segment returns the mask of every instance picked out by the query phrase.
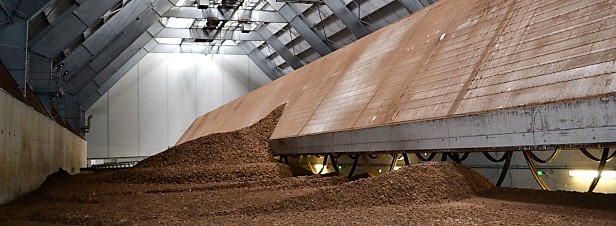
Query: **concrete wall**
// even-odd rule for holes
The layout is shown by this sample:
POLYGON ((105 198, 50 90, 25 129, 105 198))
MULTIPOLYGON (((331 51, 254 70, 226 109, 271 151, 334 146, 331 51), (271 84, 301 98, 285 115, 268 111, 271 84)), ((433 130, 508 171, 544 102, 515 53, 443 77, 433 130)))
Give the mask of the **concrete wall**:
POLYGON ((91 130, 87 135, 88 145, 88 158, 115 158, 149 156, 160 152, 175 144, 180 136, 198 115, 204 114, 249 92, 272 81, 246 56, 155 53, 151 53, 146 56, 134 67, 96 103, 85 114, 93 116, 91 130))
POLYGON ((85 167, 86 141, 72 133, 49 118, 14 98, 0 88, 0 204, 32 191, 39 187, 48 175, 62 168, 71 173, 77 173, 81 167, 85 167))

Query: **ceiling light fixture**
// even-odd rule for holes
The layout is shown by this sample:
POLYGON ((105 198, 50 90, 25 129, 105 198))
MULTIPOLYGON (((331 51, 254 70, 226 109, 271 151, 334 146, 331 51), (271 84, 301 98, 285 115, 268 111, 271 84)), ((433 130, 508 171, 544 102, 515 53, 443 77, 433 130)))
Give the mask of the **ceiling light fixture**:
POLYGON ((161 22, 168 28, 190 28, 195 20, 196 19, 188 18, 184 18, 168 17, 170 18, 165 18, 161 19, 161 22))
POLYGON ((200 9, 207 9, 209 6, 209 1, 211 0, 198 0, 197 3, 197 8, 200 9))
POLYGON ((196 28, 204 28, 207 24, 207 20, 205 19, 201 20, 198 21, 196 26, 198 27, 196 28))
POLYGON ((182 38, 155 38, 156 41, 160 44, 181 44, 182 42, 182 38))

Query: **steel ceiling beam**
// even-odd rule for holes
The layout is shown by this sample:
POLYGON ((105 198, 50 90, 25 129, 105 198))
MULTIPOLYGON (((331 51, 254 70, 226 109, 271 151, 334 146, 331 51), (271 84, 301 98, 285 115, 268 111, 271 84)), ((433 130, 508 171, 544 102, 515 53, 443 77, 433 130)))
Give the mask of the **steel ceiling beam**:
POLYGON ((174 6, 170 10, 163 14, 163 17, 171 17, 186 18, 199 19, 220 20, 243 21, 250 22, 255 21, 271 23, 284 23, 288 22, 276 11, 271 11, 253 10, 249 13, 244 13, 244 10, 239 10, 233 15, 230 17, 227 15, 234 12, 230 10, 221 11, 215 8, 201 9, 194 7, 183 7, 174 6), (243 17, 248 14, 250 16, 243 17))
POLYGON ((28 1, 21 0, 16 10, 17 14, 24 14, 22 15, 28 18, 31 18, 39 13, 44 10, 45 6, 49 5, 51 3, 53 4, 54 0, 26 0, 28 1))
POLYGON ((82 96, 78 96, 78 97, 82 103, 82 109, 89 109, 95 103, 112 87, 131 69, 138 64, 141 59, 147 55, 147 51, 142 48, 129 59, 102 84, 97 89, 93 89, 89 92, 85 98, 82 96))
POLYGON ((281 41, 264 26, 260 27, 262 28, 257 29, 257 33, 265 40, 267 44, 273 48, 293 69, 297 69, 303 66, 298 57, 293 54, 281 41))
POLYGON ((147 38, 148 33, 144 33, 142 41, 137 40, 116 59, 117 63, 110 64, 109 68, 94 78, 93 81, 87 84, 86 89, 82 89, 76 96, 77 100, 82 104, 82 108, 87 109, 91 106, 112 87, 148 53, 187 53, 210 54, 241 55, 246 55, 246 51, 242 48, 238 46, 220 46, 216 47, 208 46, 186 46, 163 44, 159 44, 149 50, 147 46, 149 42, 143 44, 145 40, 154 40, 151 36, 147 38))
POLYGON ((397 1, 406 8, 409 13, 413 13, 418 11, 424 8, 425 6, 418 0, 397 0, 397 1))
MULTIPOLYGON (((71 81, 77 74, 85 68, 90 67, 94 64, 97 64, 96 68, 99 70, 106 65, 103 63, 96 63, 96 58, 102 59, 103 57, 112 58, 112 56, 108 53, 101 55, 105 49, 117 42, 124 42, 125 46, 133 41, 126 38, 117 38, 123 35, 127 37, 125 33, 131 33, 130 37, 135 37, 141 34, 137 31, 126 27, 138 22, 144 18, 140 17, 147 11, 154 11, 156 16, 156 22, 164 12, 173 6, 172 1, 164 0, 158 0, 153 3, 146 1, 131 1, 122 8, 110 19, 92 34, 79 46, 74 49, 63 61, 66 66, 62 69, 70 72, 66 78, 71 81)), ((162 29, 162 25, 158 23, 154 23, 158 29, 162 29)), ((121 50, 114 50, 114 54, 118 55, 121 50)), ((153 25, 150 29, 155 30, 153 25)), ((79 87, 73 89, 81 89, 79 87)))
POLYGON ((240 31, 224 30, 208 33, 202 29, 193 29, 171 28, 163 28, 156 36, 156 38, 174 38, 195 39, 218 40, 229 40, 252 41, 265 41, 260 35, 255 32, 244 33, 240 31))
POLYGON ((224 46, 216 45, 218 46, 202 45, 183 45, 163 44, 159 44, 153 48, 149 53, 182 53, 205 54, 211 54, 234 55, 247 55, 247 52, 242 48, 238 46, 224 46))
MULTIPOLYGON (((246 55, 245 49, 239 46, 219 46, 220 48, 209 46, 202 46, 205 48, 197 48, 197 46, 193 46, 189 48, 186 46, 162 44, 159 44, 150 50, 148 50, 147 44, 140 48, 134 53, 134 49, 142 45, 143 41, 136 41, 130 46, 134 46, 135 48, 128 47, 117 59, 121 62, 126 62, 122 64, 110 64, 111 70, 106 70, 101 74, 97 75, 87 86, 78 93, 75 98, 82 104, 81 107, 87 109, 91 106, 112 87, 148 53, 189 53, 212 54, 239 55, 246 55), (112 65, 122 65, 118 68, 112 65), (130 59, 125 58, 130 56, 130 59)), ((151 41, 154 38, 150 37, 151 41)))
POLYGON ((367 35, 371 33, 362 23, 360 19, 355 15, 347 8, 345 3, 341 0, 324 0, 325 3, 334 13, 345 25, 358 39, 367 35))
POLYGON ((420 0, 424 6, 425 7, 429 6, 429 5, 437 2, 439 0, 420 0))
POLYGON ((27 36, 28 32, 27 25, 28 22, 24 19, 16 16, 12 18, 12 23, 2 27, 0 30, 0 59, 13 78, 18 84, 20 89, 23 91, 28 77, 27 68, 28 50, 27 36))
POLYGON ((99 87, 93 86, 86 90, 88 93, 82 93, 77 97, 83 103, 82 108, 87 110, 103 95, 112 87, 131 69, 149 52, 157 45, 149 31, 144 33, 114 60, 104 71, 99 77, 95 79, 96 84, 101 83, 99 87))
MULTIPOLYGON (((87 79, 88 75, 83 78, 75 78, 85 71, 90 71, 94 73, 98 73, 127 47, 149 28, 153 24, 161 17, 156 11, 156 6, 144 1, 131 1, 106 23, 93 34, 88 37, 83 43, 66 57, 65 62, 65 69, 70 71, 68 79, 70 85, 75 87, 68 87, 74 92, 82 88, 83 81, 75 82, 75 80, 87 79)), ((167 0, 163 0, 156 3, 171 7, 171 3, 167 0)))
POLYGON ((272 81, 283 76, 283 73, 279 70, 277 68, 272 61, 268 60, 266 56, 257 48, 253 44, 249 42, 244 42, 239 45, 244 51, 248 53, 247 55, 272 81))
MULTIPOLYGON (((39 80, 33 82, 33 78, 38 78, 42 77, 47 79, 41 83, 51 83, 51 60, 47 58, 42 57, 31 51, 31 46, 28 41, 31 34, 28 32, 32 30, 32 22, 30 18, 46 9, 46 5, 51 5, 49 0, 10 1, 0 0, 0 12, 3 16, 3 20, 0 23, 0 59, 19 86, 20 90, 25 91, 24 87, 27 85, 35 89, 35 94, 39 94, 36 89, 36 84, 39 80)), ((50 109, 45 97, 41 99, 48 111, 50 109)))
POLYGON ((146 31, 152 23, 155 23, 159 18, 153 10, 148 9, 143 13, 139 13, 140 20, 136 20, 127 27, 127 32, 122 33, 116 37, 113 41, 84 68, 78 74, 68 81, 70 85, 67 91, 77 95, 77 100, 83 100, 84 94, 90 92, 89 87, 97 88, 104 83, 106 79, 112 75, 115 69, 119 68, 124 61, 118 59, 122 56, 126 60, 132 56, 126 54, 134 54, 153 37, 146 31), (132 44, 135 42, 139 42, 139 44, 132 44))
POLYGON ((101 69, 105 64, 98 63, 104 57, 110 58, 115 56, 103 53, 110 45, 120 41, 129 43, 134 40, 123 39, 119 39, 120 36, 124 36, 128 33, 134 35, 138 32, 133 29, 124 29, 132 23, 143 21, 138 17, 152 6, 144 1, 131 1, 121 9, 115 15, 92 34, 78 47, 73 51, 64 59, 65 69, 70 72, 67 78, 69 82, 69 90, 78 90, 82 87, 71 87, 76 85, 72 82, 84 69, 93 67, 98 69, 90 71, 95 73, 101 69))
POLYGON ((35 42, 31 43, 32 47, 32 51, 47 57, 52 58, 59 54, 70 45, 89 28, 94 26, 104 14, 115 7, 122 0, 111 0, 103 1, 89 0, 78 6, 78 7, 67 16, 53 24, 51 30, 45 32, 41 32, 40 37, 34 38, 35 42))
MULTIPOLYGON (((214 47, 210 46, 186 45, 175 45, 157 44, 153 39, 156 35, 164 31, 164 28, 158 23, 153 22, 149 27, 139 27, 138 30, 143 30, 143 34, 127 48, 101 71, 97 73, 91 73, 96 69, 90 66, 84 69, 83 74, 91 76, 83 76, 81 80, 76 80, 83 84, 81 89, 77 91, 76 98, 78 102, 83 103, 82 108, 88 108, 93 104, 116 83, 149 52, 174 52, 183 53, 222 54, 245 55, 246 53, 242 48, 235 46, 218 46, 214 47), (86 78, 94 76, 92 80, 86 78)), ((132 29, 136 29, 133 25, 132 29)), ((122 47, 117 48, 122 50, 122 47)))
POLYGON ((7 16, 9 23, 12 23, 12 17, 15 10, 11 5, 7 3, 3 0, 0 0, 0 8, 7 16))
POLYGON ((313 30, 311 28, 306 21, 306 18, 303 17, 301 13, 290 4, 286 4, 280 8, 278 12, 288 21, 289 25, 293 27, 300 35, 304 40, 309 43, 314 50, 322 56, 324 56, 332 52, 334 48, 327 44, 324 40, 325 37, 321 37, 313 30))
POLYGON ((85 42, 64 61, 69 64, 67 60, 72 59, 72 64, 84 65, 79 72, 68 81, 66 95, 72 97, 72 106, 75 110, 70 110, 65 117, 75 119, 71 121, 74 126, 83 126, 85 110, 101 96, 96 93, 102 93, 102 87, 107 88, 106 84, 116 84, 110 79, 115 78, 120 79, 124 74, 113 77, 119 71, 123 69, 123 65, 137 55, 146 53, 144 49, 156 42, 150 39, 154 36, 148 32, 163 13, 171 7, 172 3, 167 0, 160 0, 153 3, 144 1, 131 1, 107 23, 93 34, 96 38, 85 42), (98 44, 103 46, 98 47, 90 44, 98 44), (120 31, 119 35, 114 31, 120 31), (67 115, 69 114, 80 114, 78 115, 67 115), (107 29, 102 29, 107 25, 107 29))

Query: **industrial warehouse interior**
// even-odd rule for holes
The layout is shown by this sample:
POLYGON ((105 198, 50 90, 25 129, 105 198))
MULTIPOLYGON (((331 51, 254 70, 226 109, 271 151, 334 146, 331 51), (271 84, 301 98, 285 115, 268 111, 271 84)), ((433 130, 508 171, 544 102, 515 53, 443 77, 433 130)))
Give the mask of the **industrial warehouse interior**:
POLYGON ((0 225, 616 225, 616 118, 616 3, 612 0, 498 0, 0 0, 0 225))

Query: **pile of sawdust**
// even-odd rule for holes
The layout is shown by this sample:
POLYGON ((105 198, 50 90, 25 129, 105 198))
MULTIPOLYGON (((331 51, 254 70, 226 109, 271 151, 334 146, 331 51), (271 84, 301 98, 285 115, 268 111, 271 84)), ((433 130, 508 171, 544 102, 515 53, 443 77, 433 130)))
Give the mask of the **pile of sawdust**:
POLYGON ((481 192, 495 187, 491 182, 473 170, 461 164, 448 162, 429 162, 402 167, 398 170, 386 173, 379 176, 362 179, 343 184, 339 186, 323 189, 313 193, 291 199, 281 200, 262 206, 253 206, 240 211, 246 214, 254 214, 272 211, 317 210, 334 206, 357 207, 364 206, 418 204, 435 203, 458 200, 470 197, 481 192))
POLYGON ((285 164, 277 163, 271 154, 271 150, 268 141, 283 111, 284 106, 280 106, 258 122, 249 127, 235 131, 213 134, 183 143, 144 160, 132 168, 111 174, 101 180, 105 182, 152 183, 200 183, 226 181, 251 181, 278 178, 291 177, 296 170, 285 164))

